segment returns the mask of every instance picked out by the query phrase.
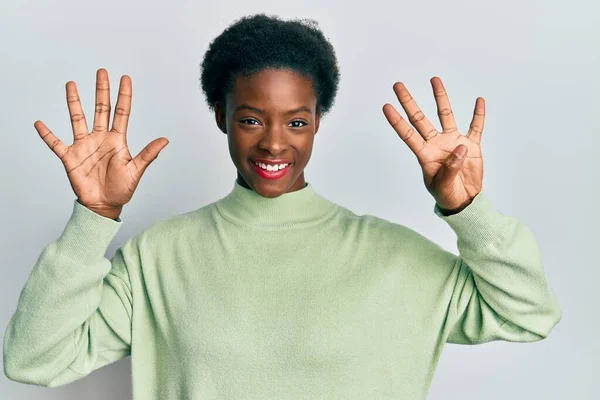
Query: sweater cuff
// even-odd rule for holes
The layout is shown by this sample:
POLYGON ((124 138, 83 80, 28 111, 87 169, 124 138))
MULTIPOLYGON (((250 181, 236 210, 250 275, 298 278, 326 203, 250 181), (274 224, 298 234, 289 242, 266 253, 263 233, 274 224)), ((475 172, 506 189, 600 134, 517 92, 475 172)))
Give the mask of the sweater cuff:
POLYGON ((479 246, 486 246, 492 244, 497 244, 505 236, 508 225, 510 222, 510 218, 500 213, 487 197, 482 190, 473 199, 469 205, 458 213, 447 216, 443 214, 437 203, 434 206, 434 213, 447 222, 461 241, 479 246))
POLYGON ((74 202, 72 213, 62 233, 55 243, 58 248, 65 255, 70 258, 84 263, 96 261, 104 256, 107 249, 110 243, 122 225, 122 221, 117 221, 113 219, 102 216, 90 210, 76 200, 74 202))

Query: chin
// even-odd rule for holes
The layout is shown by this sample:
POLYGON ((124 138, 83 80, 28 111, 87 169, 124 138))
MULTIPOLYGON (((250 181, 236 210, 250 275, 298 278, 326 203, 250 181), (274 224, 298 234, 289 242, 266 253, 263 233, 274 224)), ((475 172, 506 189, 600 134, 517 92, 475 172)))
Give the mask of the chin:
POLYGON ((249 188, 261 196, 267 198, 276 198, 289 191, 295 184, 300 176, 295 176, 294 170, 290 171, 285 175, 279 179, 271 180, 267 179, 263 179, 260 177, 255 175, 254 171, 250 171, 244 170, 245 174, 240 176, 249 188), (292 175, 288 175, 291 171, 292 175))
POLYGON ((281 188, 277 187, 277 184, 271 185, 268 184, 264 185, 253 185, 249 184, 256 193, 263 197, 268 198, 273 198, 278 197, 285 193, 287 189, 286 187, 281 188))

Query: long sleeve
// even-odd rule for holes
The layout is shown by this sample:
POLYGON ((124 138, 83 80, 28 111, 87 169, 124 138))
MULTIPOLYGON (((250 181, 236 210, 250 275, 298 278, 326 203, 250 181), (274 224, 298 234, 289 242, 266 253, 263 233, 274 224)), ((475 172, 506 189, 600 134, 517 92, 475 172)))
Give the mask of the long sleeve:
POLYGON ((480 192, 469 206, 457 214, 444 216, 436 203, 434 213, 447 222, 457 235, 457 245, 459 253, 454 266, 455 277, 448 319, 449 335, 446 342, 461 344, 477 344, 498 340, 517 342, 531 342, 544 339, 561 319, 561 311, 555 295, 548 286, 543 271, 542 258, 535 239, 530 229, 520 221, 497 211, 484 193, 480 192))
POLYGON ((72 214, 59 238, 45 247, 41 253, 20 295, 16 311, 10 319, 4 338, 4 372, 9 379, 20 382, 52 387, 63 385, 86 376, 92 371, 130 354, 132 305, 131 287, 127 268, 139 260, 134 257, 128 259, 125 254, 136 254, 132 249, 135 242, 131 239, 115 252, 111 260, 104 257, 106 249, 121 225, 121 220, 117 221, 98 215, 75 201, 72 214))

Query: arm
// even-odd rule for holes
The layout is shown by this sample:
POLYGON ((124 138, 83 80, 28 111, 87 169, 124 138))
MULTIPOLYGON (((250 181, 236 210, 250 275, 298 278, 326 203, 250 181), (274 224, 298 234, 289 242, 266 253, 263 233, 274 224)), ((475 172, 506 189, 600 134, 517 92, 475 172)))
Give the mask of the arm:
POLYGON ((111 261, 105 258, 104 253, 122 223, 96 214, 75 200, 72 214, 60 237, 45 247, 38 259, 20 295, 16 310, 9 322, 4 339, 4 372, 9 379, 24 383, 53 387, 63 385, 86 376, 92 371, 130 354, 132 299, 128 268, 139 260, 133 256, 134 241, 130 240, 117 250, 111 261))
POLYGON ((384 105, 383 112, 392 127, 417 158, 421 167, 426 188, 436 201, 434 212, 449 224, 458 236, 459 257, 452 257, 454 264, 451 278, 446 284, 451 292, 450 306, 445 321, 448 342, 470 344, 499 340, 528 342, 543 339, 560 320, 561 314, 556 298, 547 285, 543 272, 541 256, 532 232, 520 221, 497 212, 483 194, 483 163, 481 140, 485 122, 485 100, 481 97, 476 98, 472 121, 466 136, 459 133, 446 90, 440 78, 432 77, 431 84, 442 129, 441 133, 425 116, 410 93, 402 82, 396 82, 393 88, 413 127, 389 104, 384 105), (446 216, 442 210, 449 211, 446 216))
POLYGON ((457 272, 457 279, 453 281, 452 295, 450 301, 447 325, 449 329, 447 343, 476 344, 499 340, 518 342, 531 342, 544 339, 561 319, 561 312, 554 293, 549 289, 543 271, 542 258, 535 239, 529 228, 517 219, 499 213, 481 191, 467 207, 455 214, 445 216, 436 203, 434 212, 448 223, 457 235, 458 256, 454 267, 457 272))

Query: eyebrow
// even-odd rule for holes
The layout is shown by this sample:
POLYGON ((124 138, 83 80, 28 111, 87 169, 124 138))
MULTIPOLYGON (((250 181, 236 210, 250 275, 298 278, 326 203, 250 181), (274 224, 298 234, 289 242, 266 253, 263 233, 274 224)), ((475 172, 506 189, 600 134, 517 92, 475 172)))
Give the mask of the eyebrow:
MULTIPOLYGON (((264 110, 245 104, 241 104, 234 109, 234 113, 238 111, 239 110, 246 109, 264 115, 264 110)), ((286 115, 292 114, 303 111, 312 114, 312 110, 309 107, 303 106, 297 108, 289 110, 284 113, 286 115)))

